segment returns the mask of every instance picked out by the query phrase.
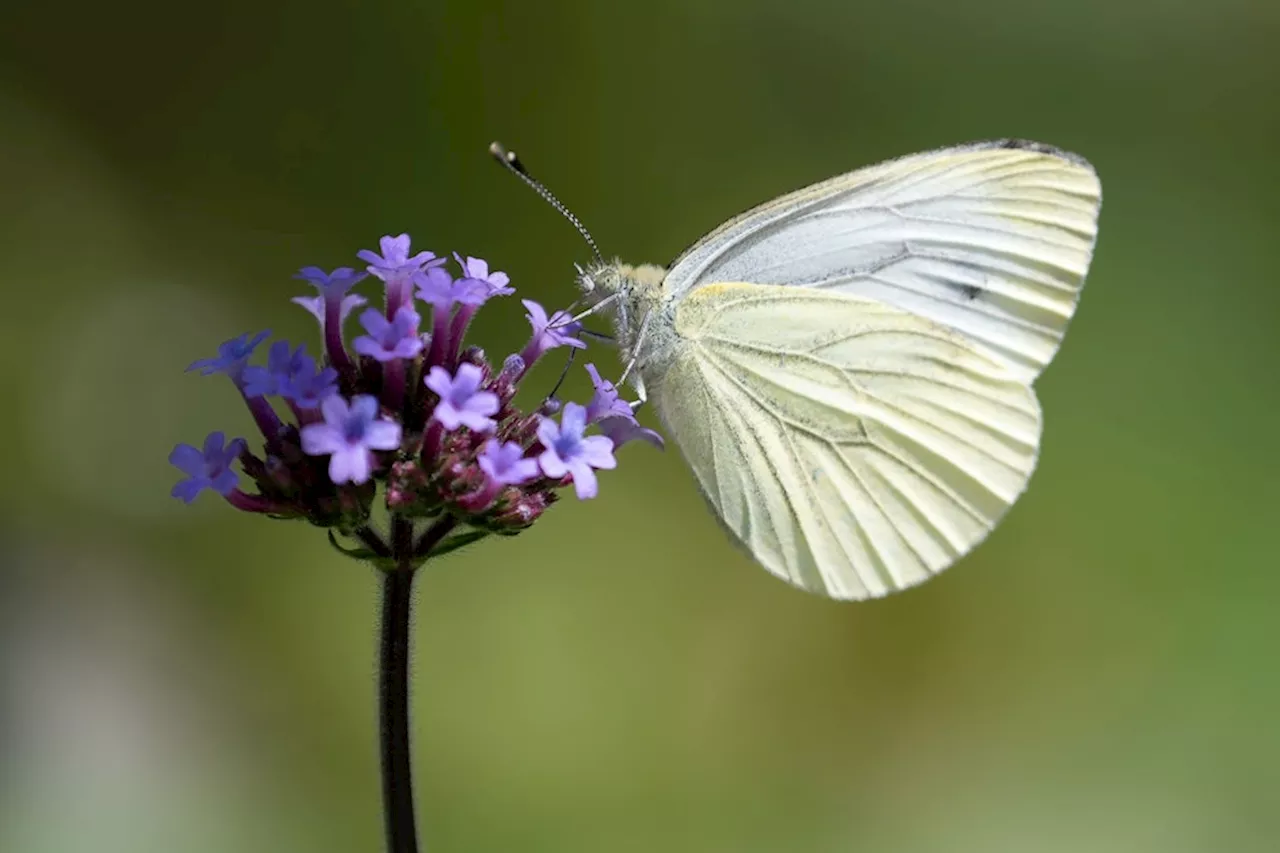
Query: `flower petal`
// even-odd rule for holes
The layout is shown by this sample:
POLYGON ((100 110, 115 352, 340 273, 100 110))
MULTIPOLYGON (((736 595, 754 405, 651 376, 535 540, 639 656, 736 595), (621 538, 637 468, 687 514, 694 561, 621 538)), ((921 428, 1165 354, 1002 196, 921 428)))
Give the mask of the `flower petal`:
MULTIPOLYGON (((315 456, 333 454, 338 452, 346 446, 345 438, 339 427, 327 422, 305 425, 300 432, 301 443, 304 453, 315 456)), ((322 409, 334 398, 327 398, 322 405, 322 409)))
POLYGON ((394 450, 399 447, 402 434, 401 425, 385 420, 376 420, 366 428, 364 442, 367 447, 378 450, 394 450))
POLYGON ((195 476, 204 472, 204 457, 200 450, 189 444, 181 443, 174 447, 167 460, 180 470, 189 475, 195 476))
POLYGON ((585 500, 593 498, 598 494, 598 481, 593 469, 584 461, 577 461, 569 465, 576 495, 579 500, 585 500))
POLYGON ((594 468, 605 469, 612 469, 616 467, 617 463, 613 452, 614 448, 613 442, 605 436, 595 435, 583 439, 579 458, 594 468))
POLYGON ((558 455, 553 449, 546 449, 538 458, 538 464, 544 474, 548 477, 557 480, 564 477, 569 471, 569 467, 558 455))

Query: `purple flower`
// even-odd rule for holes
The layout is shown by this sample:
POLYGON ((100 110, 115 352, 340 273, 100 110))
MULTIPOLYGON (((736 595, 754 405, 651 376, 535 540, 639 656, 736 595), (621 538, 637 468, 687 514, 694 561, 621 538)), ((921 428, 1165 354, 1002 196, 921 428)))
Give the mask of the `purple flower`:
POLYGON ((576 495, 581 501, 597 495, 597 479, 593 469, 612 469, 616 466, 612 440, 603 436, 585 436, 586 420, 586 409, 577 403, 566 403, 560 425, 548 418, 543 418, 538 428, 538 437, 545 448, 538 461, 542 471, 547 477, 558 480, 569 474, 573 482, 576 495))
POLYGON ((239 382, 249 359, 258 345, 269 336, 270 330, 264 330, 252 338, 247 333, 236 338, 226 341, 219 345, 218 357, 198 360, 188 366, 187 371, 198 370, 203 375, 211 375, 217 373, 225 373, 239 382))
POLYGON ((662 451, 665 447, 665 442, 662 436, 654 430, 640 426, 631 407, 627 402, 620 399, 619 393, 613 383, 602 378, 593 364, 587 364, 586 368, 591 378, 595 392, 586 409, 587 424, 598 424, 602 433, 612 441, 615 450, 631 440, 640 439, 648 442, 662 451))
POLYGON ((635 439, 644 440, 660 450, 665 450, 665 442, 661 434, 653 430, 640 425, 632 413, 626 416, 616 415, 608 415, 600 419, 597 424, 602 434, 611 440, 615 449, 635 439))
POLYGON ((393 237, 389 235, 379 239, 381 255, 369 250, 360 250, 356 256, 369 264, 367 271, 384 282, 405 281, 425 266, 432 267, 445 263, 445 259, 436 257, 432 252, 424 251, 409 257, 410 239, 408 233, 393 237))
POLYGON ((272 344, 268 354, 268 363, 266 367, 250 366, 245 368, 243 374, 244 383, 243 392, 246 397, 257 397, 282 394, 290 379, 302 366, 302 360, 306 358, 304 345, 299 345, 296 351, 291 352, 289 341, 281 340, 272 344))
POLYGON ((509 277, 505 272, 497 271, 491 273, 485 260, 468 256, 465 261, 456 253, 453 255, 464 273, 460 281, 475 282, 483 288, 484 298, 509 295, 515 292, 513 288, 508 286, 510 281, 509 277))
POLYGON ((310 282, 326 300, 339 298, 344 295, 357 283, 367 276, 365 272, 357 272, 351 268, 343 267, 338 268, 329 273, 315 266, 309 266, 301 269, 294 277, 310 282))
POLYGON ((207 488, 225 496, 238 486, 238 475, 229 467, 245 448, 243 439, 236 438, 224 446, 225 437, 222 432, 216 431, 207 435, 202 451, 188 444, 178 444, 169 456, 169 462, 188 476, 173 487, 170 495, 190 504, 202 490, 207 488))
POLYGON ((281 388, 279 393, 287 399, 291 400, 298 409, 313 410, 321 405, 325 399, 337 393, 337 383, 338 373, 334 368, 328 367, 318 370, 315 360, 305 355, 301 358, 296 370, 292 372, 281 388))
POLYGON ((324 422, 305 425, 301 431, 302 446, 305 453, 315 456, 329 455, 329 478, 336 484, 348 482, 359 484, 368 481, 372 474, 374 459, 371 450, 393 450, 399 447, 401 436, 401 426, 393 421, 378 418, 378 401, 370 395, 358 395, 352 398, 350 405, 339 395, 331 395, 320 404, 324 422))
POLYGON ((430 304, 441 313, 448 312, 456 303, 478 307, 488 298, 488 287, 485 283, 470 279, 461 279, 455 280, 447 270, 437 267, 433 267, 416 274, 413 279, 417 288, 417 296, 430 304))
POLYGON ((481 369, 474 364, 464 363, 459 366, 455 375, 451 377, 447 370, 438 366, 432 367, 425 381, 426 386, 440 397, 431 417, 450 431, 465 426, 477 432, 486 432, 497 426, 492 417, 499 410, 499 400, 493 392, 479 390, 483 377, 481 369))
MULTIPOLYGON (((323 296, 308 297, 304 296, 294 297, 291 301, 303 307, 317 319, 323 329, 325 318, 325 305, 323 296)), ((355 308, 365 305, 367 301, 364 297, 358 294, 350 294, 343 297, 340 306, 340 323, 344 323, 350 314, 355 308)))
POLYGON ((524 457, 524 450, 519 444, 512 442, 501 443, 496 438, 489 438, 476 460, 490 481, 500 486, 519 485, 527 482, 539 476, 539 466, 537 460, 524 457))
POLYGON ((369 334, 355 339, 352 346, 358 353, 371 357, 380 362, 412 358, 418 355, 423 347, 423 342, 418 335, 418 327, 421 318, 412 308, 402 307, 397 311, 394 321, 390 322, 378 310, 368 309, 361 315, 360 322, 369 334))
POLYGON ((630 405, 621 399, 615 385, 611 382, 602 378, 594 364, 587 364, 586 369, 591 379, 594 390, 593 397, 586 407, 588 424, 595 423, 606 416, 611 415, 626 417, 633 417, 633 413, 630 405))
POLYGON ((561 346, 569 346, 575 348, 585 348, 586 344, 575 336, 582 328, 581 323, 571 322, 569 313, 560 310, 549 318, 544 308, 537 302, 530 300, 521 300, 527 311, 526 316, 532 327, 533 335, 520 354, 526 365, 530 366, 548 350, 561 346))

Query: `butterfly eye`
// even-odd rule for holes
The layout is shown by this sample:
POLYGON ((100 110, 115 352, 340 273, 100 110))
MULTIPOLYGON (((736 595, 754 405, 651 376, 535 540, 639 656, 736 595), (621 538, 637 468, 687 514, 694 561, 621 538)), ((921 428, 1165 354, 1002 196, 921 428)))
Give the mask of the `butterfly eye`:
POLYGON ((596 284, 591 274, 580 265, 574 264, 577 271, 577 283, 584 296, 590 296, 596 288, 596 284))

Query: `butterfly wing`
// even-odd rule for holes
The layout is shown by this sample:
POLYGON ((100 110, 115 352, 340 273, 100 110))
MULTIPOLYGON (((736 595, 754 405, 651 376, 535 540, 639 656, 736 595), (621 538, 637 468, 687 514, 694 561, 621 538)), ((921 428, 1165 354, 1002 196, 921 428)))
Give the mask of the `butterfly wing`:
POLYGON ((731 281, 802 286, 873 298, 946 326, 991 349, 1021 378, 1032 381, 1055 355, 1078 300, 1094 247, 1101 188, 1094 169, 1082 158, 1041 145, 1008 140, 963 146, 914 155, 858 170, 782 197, 739 216, 700 240, 672 264, 667 279, 668 292, 678 294, 708 282, 731 281))
POLYGON ((673 343, 661 365, 646 368, 651 402, 688 461, 709 503, 735 538, 770 572, 799 587, 840 599, 874 598, 918 583, 952 564, 982 540, 1023 490, 1036 462, 1041 416, 1033 391, 993 355, 944 327, 885 304, 831 291, 738 283, 701 286, 681 300, 670 321, 673 343))

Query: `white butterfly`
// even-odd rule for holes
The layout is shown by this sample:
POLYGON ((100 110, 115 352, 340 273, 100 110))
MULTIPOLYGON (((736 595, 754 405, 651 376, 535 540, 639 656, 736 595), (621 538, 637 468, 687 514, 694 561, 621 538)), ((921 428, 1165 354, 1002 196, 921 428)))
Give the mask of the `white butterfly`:
POLYGON ((965 145, 905 157, 842 175, 764 204, 727 222, 686 250, 669 268, 599 263, 579 276, 588 300, 614 311, 619 342, 642 399, 647 398, 686 458, 705 497, 728 531, 770 572, 796 586, 842 600, 876 597, 917 584, 953 564, 984 538, 1023 491, 1037 461, 1042 414, 1031 384, 1054 356, 1077 304, 1094 246, 1100 199, 1099 178, 1086 160, 1047 146, 1008 140, 965 145))

